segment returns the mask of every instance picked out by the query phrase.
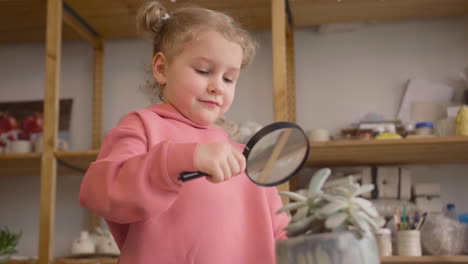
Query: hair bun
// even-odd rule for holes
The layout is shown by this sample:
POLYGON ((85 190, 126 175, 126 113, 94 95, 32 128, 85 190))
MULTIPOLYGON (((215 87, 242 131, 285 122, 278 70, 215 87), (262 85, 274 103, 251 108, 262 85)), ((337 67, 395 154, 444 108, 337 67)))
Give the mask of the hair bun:
POLYGON ((164 22, 167 18, 167 12, 165 8, 159 2, 155 1, 150 1, 142 6, 138 11, 136 18, 136 23, 138 32, 144 36, 142 37, 149 37, 154 40, 155 35, 159 34, 164 24, 164 22))

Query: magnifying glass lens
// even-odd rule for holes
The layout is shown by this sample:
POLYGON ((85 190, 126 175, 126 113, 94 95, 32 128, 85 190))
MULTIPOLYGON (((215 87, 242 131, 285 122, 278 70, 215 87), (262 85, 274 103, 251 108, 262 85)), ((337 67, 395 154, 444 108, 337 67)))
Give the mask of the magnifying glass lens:
POLYGON ((265 186, 274 186, 286 181, 301 168, 308 154, 308 141, 303 131, 298 127, 289 127, 276 129, 266 134, 257 141, 252 147, 247 158, 247 167, 246 172, 250 179, 257 184, 265 186))

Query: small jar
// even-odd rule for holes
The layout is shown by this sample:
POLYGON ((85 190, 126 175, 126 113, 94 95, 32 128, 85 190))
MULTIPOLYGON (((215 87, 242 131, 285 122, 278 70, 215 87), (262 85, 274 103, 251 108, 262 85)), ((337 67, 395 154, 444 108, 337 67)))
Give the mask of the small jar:
POLYGON ((382 228, 376 235, 380 256, 392 256, 392 247, 391 230, 387 228, 382 228))
POLYGON ((415 128, 414 124, 410 123, 409 123, 404 126, 404 135, 402 136, 406 137, 411 136, 415 134, 415 128))
POLYGON ((401 231, 398 231, 397 236, 397 252, 399 256, 421 256, 422 254, 421 242, 420 231, 418 230, 405 230, 401 231))
POLYGON ((431 122, 419 122, 421 123, 417 123, 415 127, 416 127, 415 132, 416 135, 433 135, 434 133, 434 124, 431 122))

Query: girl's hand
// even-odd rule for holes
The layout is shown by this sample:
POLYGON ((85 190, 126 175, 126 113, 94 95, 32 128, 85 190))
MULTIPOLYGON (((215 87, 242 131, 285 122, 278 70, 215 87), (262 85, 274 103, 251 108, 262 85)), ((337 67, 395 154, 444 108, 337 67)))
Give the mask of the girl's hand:
POLYGON ((207 174, 208 174, 207 179, 214 183, 216 183, 228 180, 234 176, 238 175, 244 171, 246 167, 246 163, 244 155, 229 144, 221 142, 200 144, 195 153, 195 163, 196 169, 207 174))

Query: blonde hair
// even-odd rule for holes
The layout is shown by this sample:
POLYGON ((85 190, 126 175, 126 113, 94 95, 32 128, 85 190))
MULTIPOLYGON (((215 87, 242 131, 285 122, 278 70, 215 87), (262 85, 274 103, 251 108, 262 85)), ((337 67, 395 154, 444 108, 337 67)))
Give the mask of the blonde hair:
MULTIPOLYGON (((243 58, 241 68, 243 68, 251 63, 255 55, 257 44, 246 30, 242 29, 238 23, 231 17, 223 13, 199 7, 185 7, 169 12, 157 1, 150 1, 142 6, 138 11, 136 19, 137 28, 141 35, 152 43, 153 52, 153 56, 160 52, 165 55, 169 63, 183 48, 186 43, 194 39, 198 35, 201 30, 213 29, 229 40, 239 44, 243 51, 243 58)), ((158 84, 153 82, 151 89, 160 90, 162 87, 158 84)))

